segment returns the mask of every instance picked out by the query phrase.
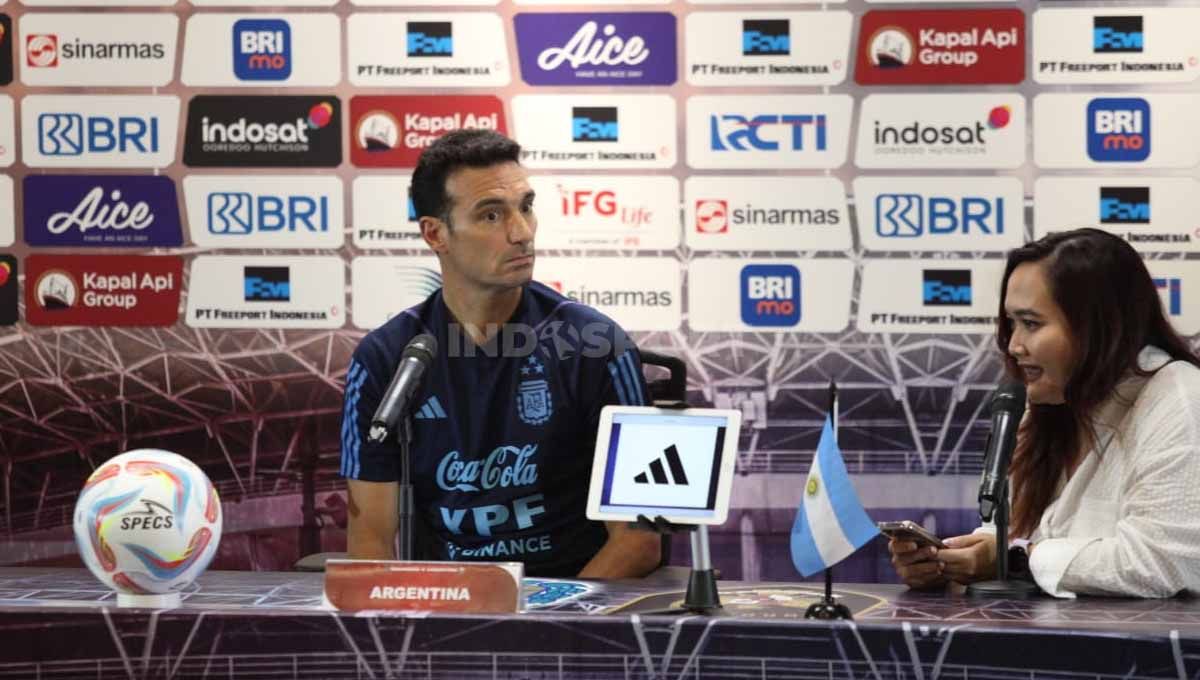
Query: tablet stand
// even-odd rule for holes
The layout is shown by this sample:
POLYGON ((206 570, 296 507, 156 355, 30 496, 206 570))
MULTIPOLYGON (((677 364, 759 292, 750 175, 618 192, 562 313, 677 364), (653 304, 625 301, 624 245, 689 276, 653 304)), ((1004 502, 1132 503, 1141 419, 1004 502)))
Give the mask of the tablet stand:
POLYGON ((662 615, 691 613, 710 616, 719 614, 722 609, 716 582, 716 573, 712 566, 707 525, 680 525, 669 522, 661 516, 656 516, 653 521, 640 514, 637 524, 660 533, 675 533, 681 531, 691 532, 690 540, 692 555, 691 568, 684 600, 681 607, 643 612, 649 615, 662 615))

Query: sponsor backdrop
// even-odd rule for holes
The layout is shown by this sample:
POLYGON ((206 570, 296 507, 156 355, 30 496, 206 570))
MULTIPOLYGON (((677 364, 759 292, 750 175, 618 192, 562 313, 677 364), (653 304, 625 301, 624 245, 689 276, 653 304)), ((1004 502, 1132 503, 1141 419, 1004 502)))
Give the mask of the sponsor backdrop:
MULTIPOLYGON (((731 577, 793 580, 787 536, 825 413, 830 380, 840 385, 841 446, 865 505, 876 519, 913 519, 944 535, 968 531, 986 433, 987 399, 1000 374, 993 334, 1004 252, 1036 236, 1085 224, 1114 232, 1145 254, 1169 315, 1186 335, 1200 334, 1200 138, 1194 116, 1200 105, 1200 8, 1169 2, 968 2, 692 0, 457 0, 279 0, 24 0, 0 6, 0 381, 0 564, 75 564, 65 533, 80 484, 99 462, 120 451, 149 445, 174 449, 198 462, 219 485, 229 518, 217 567, 280 569, 305 553, 344 548, 345 484, 337 477, 342 387, 349 354, 361 336, 441 286, 437 262, 423 247, 406 191, 420 150, 451 129, 488 127, 522 142, 540 215, 538 279, 617 318, 643 347, 685 359, 692 403, 742 409, 744 420, 730 522, 714 534, 715 562, 731 577)), ((846 579, 891 580, 882 543, 874 543, 838 571, 846 579)))

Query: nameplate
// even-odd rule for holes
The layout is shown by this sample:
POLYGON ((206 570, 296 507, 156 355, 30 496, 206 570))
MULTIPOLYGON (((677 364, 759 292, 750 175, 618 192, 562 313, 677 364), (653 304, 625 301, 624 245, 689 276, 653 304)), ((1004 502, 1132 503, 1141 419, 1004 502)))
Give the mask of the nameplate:
POLYGON ((523 564, 515 562, 493 563, 431 562, 373 560, 336 560, 326 562, 324 589, 325 599, 335 608, 342 611, 383 610, 444 613, 514 613, 520 611, 523 598, 522 588, 523 564))

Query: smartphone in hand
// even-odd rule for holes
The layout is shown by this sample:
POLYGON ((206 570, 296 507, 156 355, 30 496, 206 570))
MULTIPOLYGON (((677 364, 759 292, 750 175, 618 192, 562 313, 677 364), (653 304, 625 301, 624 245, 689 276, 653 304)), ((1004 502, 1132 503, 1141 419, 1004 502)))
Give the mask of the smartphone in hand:
POLYGON ((929 532, 920 525, 910 520, 892 521, 878 522, 877 526, 883 534, 900 541, 912 541, 919 547, 932 546, 941 549, 949 547, 936 536, 929 532))

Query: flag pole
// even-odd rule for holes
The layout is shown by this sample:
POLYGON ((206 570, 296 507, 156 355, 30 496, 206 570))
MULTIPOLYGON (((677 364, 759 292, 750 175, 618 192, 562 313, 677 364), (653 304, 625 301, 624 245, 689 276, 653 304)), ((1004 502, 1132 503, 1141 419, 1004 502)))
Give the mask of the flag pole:
MULTIPOLYGON (((808 607, 804 618, 811 618, 828 620, 841 619, 853 619, 852 614, 846 605, 836 602, 833 596, 833 577, 832 566, 827 566, 824 571, 824 595, 821 601, 814 603, 808 607)), ((831 378, 828 389, 828 411, 830 415, 834 442, 838 444, 838 389, 835 381, 831 378)))

